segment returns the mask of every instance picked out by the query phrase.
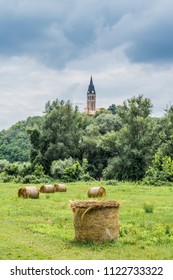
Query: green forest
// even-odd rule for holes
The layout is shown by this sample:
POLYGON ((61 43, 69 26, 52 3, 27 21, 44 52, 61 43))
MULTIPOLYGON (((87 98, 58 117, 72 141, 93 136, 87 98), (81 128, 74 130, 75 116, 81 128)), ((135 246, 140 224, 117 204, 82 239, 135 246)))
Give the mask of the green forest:
POLYGON ((138 96, 125 100, 122 105, 111 104, 108 109, 102 108, 92 117, 80 112, 77 107, 74 107, 70 101, 57 100, 46 103, 43 116, 30 117, 26 120, 17 123, 8 129, 0 131, 0 177, 3 182, 13 181, 17 183, 38 183, 42 180, 47 181, 55 179, 67 182, 98 180, 127 181, 151 185, 160 185, 164 183, 171 184, 173 181, 173 106, 165 110, 163 117, 152 117, 153 107, 151 100, 141 95, 138 96))

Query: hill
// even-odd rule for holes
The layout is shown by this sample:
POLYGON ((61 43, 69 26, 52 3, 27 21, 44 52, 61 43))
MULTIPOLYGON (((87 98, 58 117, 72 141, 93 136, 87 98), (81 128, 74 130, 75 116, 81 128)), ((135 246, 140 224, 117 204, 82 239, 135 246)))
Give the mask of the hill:
POLYGON ((30 117, 25 120, 21 121, 18 122, 9 128, 10 129, 0 131, 0 160, 7 160, 12 163, 17 161, 21 162, 25 162, 29 160, 30 145, 29 136, 27 132, 28 127, 40 126, 42 122, 43 117, 37 116, 33 116, 35 117, 30 117))

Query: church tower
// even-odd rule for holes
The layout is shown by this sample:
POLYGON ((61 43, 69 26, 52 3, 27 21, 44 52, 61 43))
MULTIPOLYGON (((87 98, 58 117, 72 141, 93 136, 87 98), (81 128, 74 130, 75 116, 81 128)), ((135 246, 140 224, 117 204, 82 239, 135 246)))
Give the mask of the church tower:
POLYGON ((87 112, 90 116, 91 115, 95 114, 96 110, 96 94, 92 78, 92 77, 91 75, 90 82, 87 93, 87 112))

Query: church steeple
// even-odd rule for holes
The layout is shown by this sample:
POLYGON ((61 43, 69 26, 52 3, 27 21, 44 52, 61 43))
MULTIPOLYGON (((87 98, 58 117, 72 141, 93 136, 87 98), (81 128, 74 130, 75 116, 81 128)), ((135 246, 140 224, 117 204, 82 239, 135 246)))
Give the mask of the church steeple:
POLYGON ((92 77, 92 75, 90 79, 90 84, 89 85, 87 94, 96 94, 93 82, 92 77))
POLYGON ((96 109, 96 95, 95 88, 93 82, 92 76, 91 75, 90 82, 87 93, 87 110, 89 115, 93 115, 95 113, 96 109))

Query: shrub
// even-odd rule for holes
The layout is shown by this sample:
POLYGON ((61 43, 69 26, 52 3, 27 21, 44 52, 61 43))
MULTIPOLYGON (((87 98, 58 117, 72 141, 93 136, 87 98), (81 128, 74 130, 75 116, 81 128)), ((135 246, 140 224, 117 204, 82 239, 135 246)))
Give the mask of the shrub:
POLYGON ((73 160, 71 156, 70 158, 63 160, 61 160, 53 161, 51 166, 50 170, 52 177, 58 179, 62 179, 64 172, 65 169, 73 165, 75 161, 74 162, 74 158, 73 160))
POLYGON ((32 173, 31 163, 29 162, 25 162, 23 163, 19 163, 18 168, 19 171, 18 172, 21 177, 24 177, 28 175, 31 175, 32 173))
POLYGON ((90 181, 95 181, 95 179, 91 176, 90 175, 88 172, 80 175, 80 180, 87 182, 90 181))
POLYGON ((25 176, 22 180, 22 183, 27 184, 32 183, 36 183, 37 181, 37 177, 34 175, 29 175, 25 176))
POLYGON ((145 213, 153 213, 154 207, 153 203, 151 201, 147 201, 143 203, 145 204, 143 206, 145 213))
POLYGON ((83 172, 83 170, 79 162, 77 160, 72 166, 65 168, 64 172, 63 173, 62 179, 65 181, 69 182, 80 180, 81 177, 80 177, 83 172))
POLYGON ((53 178, 60 179, 67 182, 81 180, 88 181, 92 180, 92 178, 87 171, 88 165, 88 163, 86 159, 83 160, 82 165, 78 162, 80 161, 75 161, 71 156, 70 158, 63 160, 53 161, 51 167, 51 174, 53 178))
POLYGON ((147 172, 146 170, 146 175, 144 179, 143 180, 144 183, 154 185, 160 185, 164 183, 162 182, 172 182, 173 180, 173 161, 170 156, 164 156, 160 150, 158 150, 156 154, 154 156, 151 166, 149 166, 147 172))
POLYGON ((34 170, 33 175, 34 175, 38 178, 44 177, 45 175, 43 167, 41 164, 36 164, 34 168, 34 170))
POLYGON ((11 176, 15 176, 18 175, 19 170, 18 167, 18 163, 13 163, 8 165, 4 168, 4 172, 5 171, 7 175, 11 176))
POLYGON ((21 176, 18 176, 14 178, 14 182, 16 183, 20 183, 22 180, 21 176))
POLYGON ((5 167, 9 165, 10 164, 9 161, 8 161, 4 159, 5 160, 0 160, 0 172, 3 172, 5 167))
POLYGON ((105 185, 112 185, 115 186, 113 185, 118 185, 118 182, 115 180, 109 180, 105 182, 105 185))
POLYGON ((115 156, 113 159, 112 157, 109 161, 108 159, 108 164, 106 168, 103 171, 103 179, 106 180, 110 180, 116 178, 116 173, 117 159, 115 156))
POLYGON ((9 182, 14 180, 14 176, 10 175, 5 175, 5 173, 2 177, 2 180, 4 183, 9 182))

